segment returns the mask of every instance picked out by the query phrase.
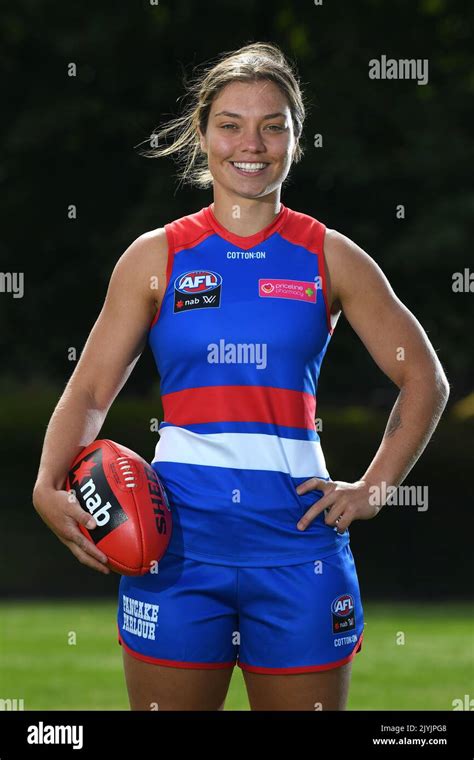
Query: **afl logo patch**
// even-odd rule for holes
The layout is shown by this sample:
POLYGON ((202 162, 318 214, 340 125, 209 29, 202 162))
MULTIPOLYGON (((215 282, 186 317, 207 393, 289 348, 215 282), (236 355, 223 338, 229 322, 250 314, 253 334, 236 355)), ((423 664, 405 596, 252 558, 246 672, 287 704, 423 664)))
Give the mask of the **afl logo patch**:
POLYGON ((339 633, 351 630, 355 628, 355 608, 353 596, 349 594, 343 594, 334 599, 331 605, 332 621, 332 625, 333 633, 339 633))
POLYGON ((215 272, 208 270, 191 270, 180 275, 175 279, 174 286, 174 313, 176 313, 199 308, 220 307, 222 283, 222 276, 215 272))

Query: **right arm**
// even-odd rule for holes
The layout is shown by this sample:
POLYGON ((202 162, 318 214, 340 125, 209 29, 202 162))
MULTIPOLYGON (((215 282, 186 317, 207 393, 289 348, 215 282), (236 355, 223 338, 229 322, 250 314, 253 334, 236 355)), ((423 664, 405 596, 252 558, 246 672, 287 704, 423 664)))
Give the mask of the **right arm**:
POLYGON ((37 477, 33 492, 34 507, 46 524, 83 564, 105 573, 109 572, 103 563, 108 558, 79 530, 78 522, 90 529, 97 524, 64 489, 68 470, 79 452, 97 438, 110 407, 129 377, 145 346, 150 324, 162 300, 166 283, 167 241, 163 227, 138 237, 122 255, 114 267, 102 309, 89 335, 77 365, 52 415, 47 428, 37 477), (158 288, 152 289, 152 278, 157 278, 158 288))

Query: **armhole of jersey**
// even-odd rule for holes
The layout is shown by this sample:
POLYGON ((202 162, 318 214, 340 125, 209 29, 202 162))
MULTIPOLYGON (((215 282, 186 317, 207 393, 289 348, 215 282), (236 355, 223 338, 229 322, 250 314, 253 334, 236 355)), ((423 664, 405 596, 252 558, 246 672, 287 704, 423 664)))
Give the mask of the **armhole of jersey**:
POLYGON ((158 321, 166 294, 172 271, 174 255, 174 241, 171 224, 165 224, 164 227, 168 245, 166 272, 166 281, 162 300, 157 310, 151 323, 150 322, 149 332, 153 329, 158 321))
POLYGON ((331 318, 328 299, 326 269, 326 259, 324 251, 324 247, 326 235, 326 225, 322 224, 320 252, 318 254, 319 265, 321 281, 325 308, 329 335, 332 336, 334 329, 331 325, 331 318))

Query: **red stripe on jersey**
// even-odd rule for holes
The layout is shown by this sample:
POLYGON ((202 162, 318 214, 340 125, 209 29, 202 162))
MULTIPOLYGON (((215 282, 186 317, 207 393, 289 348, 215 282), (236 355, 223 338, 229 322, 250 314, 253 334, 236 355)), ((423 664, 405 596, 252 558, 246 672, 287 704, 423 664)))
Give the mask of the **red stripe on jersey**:
POLYGON ((315 430, 316 398, 309 393, 266 386, 207 386, 178 391, 162 395, 165 420, 173 425, 180 426, 220 421, 259 422, 315 430))

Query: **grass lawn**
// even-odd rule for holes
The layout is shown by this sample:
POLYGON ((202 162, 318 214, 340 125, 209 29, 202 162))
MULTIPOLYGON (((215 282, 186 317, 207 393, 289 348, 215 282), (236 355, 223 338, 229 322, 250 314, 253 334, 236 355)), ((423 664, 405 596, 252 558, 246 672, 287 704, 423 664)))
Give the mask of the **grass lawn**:
MULTIPOLYGON (((129 706, 122 668, 121 647, 116 643, 116 602, 95 600, 74 602, 0 602, 0 699, 23 699, 24 710, 128 710, 129 706), (69 643, 71 632, 76 638, 76 644, 69 643)), ((453 699, 464 699, 465 694, 473 694, 473 627, 465 606, 458 604, 383 605, 376 603, 364 603, 365 629, 362 651, 354 658, 352 681, 348 709, 353 710, 451 710, 453 699), (405 644, 397 643, 403 636, 405 644)), ((249 710, 241 669, 235 667, 226 703, 226 710, 249 710)))

